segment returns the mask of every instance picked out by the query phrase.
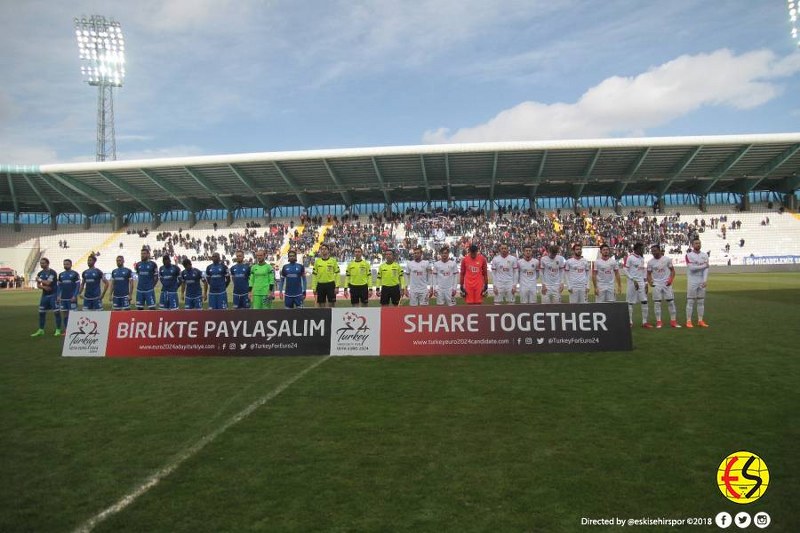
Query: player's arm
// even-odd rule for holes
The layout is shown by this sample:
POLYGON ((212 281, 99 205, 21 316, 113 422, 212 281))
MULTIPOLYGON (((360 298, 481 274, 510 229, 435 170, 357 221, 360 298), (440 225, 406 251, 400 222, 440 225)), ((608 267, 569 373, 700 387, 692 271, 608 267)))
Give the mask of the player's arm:
POLYGON ((228 269, 226 265, 225 269, 225 273, 224 277, 225 283, 225 290, 227 290, 231 282, 231 277, 229 269, 228 269))
POLYGON ((287 264, 282 267, 280 274, 282 275, 278 281, 278 285, 279 297, 282 298, 284 297, 284 290, 287 271, 287 264))
MULTIPOLYGON (((182 282, 179 286, 180 299, 185 301, 185 291, 186 285, 183 283, 182 282)), ((180 275, 181 281, 183 276, 181 276, 180 275)))
POLYGON ((400 284, 401 290, 405 296, 408 296, 406 287, 410 286, 411 277, 410 266, 408 262, 400 274, 400 284))
POLYGON ((512 270, 512 294, 517 294, 517 288, 520 282, 520 278, 521 272, 518 261, 514 263, 512 270))
POLYGON ((594 289, 595 294, 599 293, 598 292, 597 283, 597 273, 596 266, 594 263, 591 268, 591 279, 592 285, 594 289))
POLYGON ((100 298, 101 303, 102 302, 105 296, 108 291, 110 284, 109 282, 101 272, 101 280, 103 287, 100 298))
POLYGON ((485 259, 480 263, 482 263, 481 270, 482 278, 483 276, 484 286, 481 295, 483 296, 487 295, 489 282, 488 275, 488 263, 485 259))
POLYGON ((129 286, 129 295, 127 296, 131 297, 134 293, 134 282, 132 274, 131 275, 128 280, 129 286))
POLYGON ((618 294, 622 292, 621 279, 621 278, 618 266, 614 269, 614 273, 616 285, 616 289, 618 294))
POLYGON ((652 268, 649 264, 647 267, 647 272, 646 281, 647 285, 651 286, 655 285, 652 277, 652 268))
POLYGON ((676 275, 676 272, 674 266, 670 263, 668 267, 670 272, 670 275, 666 283, 667 287, 672 286, 672 284, 676 275))
POLYGON ((397 266, 398 275, 401 291, 406 291, 407 286, 404 274, 400 269, 399 263, 395 263, 397 266))
MULTIPOLYGON (((85 283, 81 283, 75 293, 75 297, 78 298, 82 298, 85 285, 85 283)), ((81 274, 81 278, 84 278, 83 274, 81 274)))
POLYGON ((572 293, 571 278, 569 274, 570 270, 568 261, 566 262, 564 266, 563 273, 564 271, 564 278, 566 282, 566 286, 569 293, 572 293))
POLYGON ((316 258, 314 264, 312 268, 312 276, 311 287, 312 293, 316 295, 316 290, 318 282, 317 278, 318 274, 318 258, 316 258))
POLYGON ((305 268, 302 264, 301 267, 300 275, 301 289, 301 299, 306 299, 307 282, 305 268))
POLYGON ((351 271, 352 263, 348 263, 345 270, 345 277, 344 292, 345 296, 347 295, 349 286, 350 286, 351 282, 351 271))
POLYGON ((208 283, 208 272, 209 274, 208 267, 207 267, 205 276, 202 277, 204 283, 203 288, 203 301, 207 301, 208 295, 209 286, 208 283))

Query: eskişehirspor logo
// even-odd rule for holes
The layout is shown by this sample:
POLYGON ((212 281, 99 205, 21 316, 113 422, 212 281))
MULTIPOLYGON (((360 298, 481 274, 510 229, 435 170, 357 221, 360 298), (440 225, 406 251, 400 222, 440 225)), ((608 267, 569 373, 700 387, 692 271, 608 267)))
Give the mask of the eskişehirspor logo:
POLYGON ((731 454, 724 459, 717 470, 717 485, 725 497, 731 501, 740 504, 746 504, 754 502, 764 494, 769 485, 769 472, 766 464, 758 455, 747 451, 740 451, 731 454))
POLYGON ((336 330, 339 342, 351 342, 363 345, 370 336, 370 329, 367 324, 367 318, 355 312, 347 312, 342 317, 344 325, 336 330))
POLYGON ((69 341, 71 348, 81 348, 89 350, 99 345, 99 340, 98 325, 96 321, 84 316, 79 319, 77 323, 77 330, 71 334, 69 341))

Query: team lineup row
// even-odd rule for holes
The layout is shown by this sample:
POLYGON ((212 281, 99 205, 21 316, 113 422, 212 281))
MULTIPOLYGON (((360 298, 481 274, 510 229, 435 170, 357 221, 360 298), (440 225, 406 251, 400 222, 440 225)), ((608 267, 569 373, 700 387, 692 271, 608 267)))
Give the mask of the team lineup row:
MULTIPOLYGON (((671 327, 678 327, 672 284, 676 275, 672 261, 658 244, 651 247, 653 258, 645 262, 643 244, 638 242, 620 266, 607 245, 600 246, 600 257, 593 264, 582 256, 582 246, 576 243, 568 260, 561 254, 559 245, 550 246, 547 254, 538 259, 533 257, 533 247, 526 246, 520 259, 508 253, 508 246, 501 244, 490 263, 474 243, 459 265, 450 256, 449 247, 442 247, 438 261, 423 260, 421 247, 414 249, 412 260, 401 267, 391 250, 387 251, 372 284, 373 272, 360 247, 354 248, 354 259, 346 266, 344 292, 353 305, 366 306, 373 291, 380 297, 381 305, 398 305, 404 296, 412 306, 428 304, 434 297, 437 305, 455 305, 459 293, 467 304, 482 304, 489 291, 489 267, 493 275, 492 290, 495 304, 516 303, 538 303, 541 284, 541 303, 560 303, 564 290, 568 290, 570 303, 588 303, 591 285, 597 302, 614 302, 622 290, 620 267, 628 278, 626 295, 632 326, 634 305, 642 305, 642 327, 653 327, 649 322, 648 288, 652 287, 657 327, 661 327, 661 301, 667 301, 671 327)), ((61 335, 62 317, 65 329, 70 311, 77 308, 78 299, 82 297, 84 310, 101 310, 109 287, 111 307, 115 310, 129 310, 135 294, 135 309, 156 309, 155 288, 161 282, 160 309, 177 309, 182 299, 184 309, 202 309, 205 301, 210 309, 228 309, 228 287, 233 284, 233 309, 270 309, 276 288, 287 309, 303 307, 307 289, 305 267, 297 261, 297 253, 291 249, 276 284, 275 268, 266 261, 265 249, 256 250, 254 264, 245 263, 243 251, 237 251, 231 268, 224 264, 216 252, 204 272, 194 267, 188 258, 182 261, 183 271, 165 255, 161 267, 151 260, 149 249, 142 249, 140 262, 135 263, 133 271, 125 266, 123 256, 117 257, 110 283, 95 266, 96 258, 90 254, 85 271, 78 275, 69 259, 64 260, 64 271, 56 274, 45 257, 40 260, 41 271, 37 275, 37 286, 42 292, 39 308, 39 328, 32 336, 43 336, 47 311, 55 311, 56 335, 61 335)), ((696 238, 686 256, 687 274, 687 327, 692 327, 693 307, 697 305, 698 325, 708 327, 703 318, 708 269, 708 255, 701 251, 701 242, 696 238)), ((339 264, 323 243, 313 265, 311 289, 319 306, 334 306, 340 289, 339 264)))

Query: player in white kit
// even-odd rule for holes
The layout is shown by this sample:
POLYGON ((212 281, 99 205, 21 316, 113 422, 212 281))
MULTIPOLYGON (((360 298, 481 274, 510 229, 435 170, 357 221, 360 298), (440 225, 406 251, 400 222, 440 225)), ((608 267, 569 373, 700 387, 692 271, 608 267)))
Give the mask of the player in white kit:
POLYGON ((564 269, 569 295, 569 303, 588 303, 588 296, 590 273, 590 265, 588 261, 582 257, 582 245, 577 243, 572 246, 573 256, 566 260, 564 269))
POLYGON ((529 245, 525 245, 523 249, 523 257, 519 259, 517 263, 519 268, 519 285, 520 303, 525 304, 538 303, 538 288, 537 284, 539 275, 539 261, 533 257, 533 248, 529 245))
POLYGON ((456 305, 456 297, 458 290, 458 282, 460 274, 460 269, 456 261, 449 257, 449 247, 445 246, 440 249, 440 260, 434 262, 431 271, 432 276, 431 297, 435 296, 437 305, 445 305, 452 306, 456 305))
POLYGON ((654 327, 648 321, 649 310, 647 297, 646 270, 646 265, 643 257, 644 249, 644 245, 639 242, 634 244, 633 253, 627 256, 624 261, 623 268, 628 279, 627 286, 627 299, 629 310, 630 325, 633 326, 633 310, 636 303, 641 303, 642 309, 642 328, 649 328, 654 327))
POLYGON ((685 258, 687 270, 687 288, 686 327, 690 328, 694 327, 692 321, 694 303, 697 302, 697 310, 698 326, 705 328, 710 326, 704 321, 704 305, 706 292, 709 267, 709 258, 707 253, 701 251, 701 240, 696 238, 692 240, 692 249, 687 253, 685 258))
POLYGON ((493 275, 493 282, 494 304, 511 303, 515 303, 517 289, 518 267, 518 261, 516 257, 509 254, 509 250, 507 244, 499 244, 499 254, 492 259, 490 265, 493 275))
POLYGON ((548 249, 548 254, 541 257, 539 263, 542 281, 542 303, 561 303, 561 294, 564 288, 563 274, 565 265, 565 260, 563 256, 559 255, 560 247, 554 243, 548 249))
POLYGON ((652 297, 654 304, 654 310, 656 322, 656 328, 662 328, 662 322, 661 318, 662 312, 662 300, 666 300, 670 315, 670 326, 674 328, 681 328, 677 321, 677 314, 674 299, 673 283, 675 276, 675 270, 671 258, 663 255, 663 249, 657 244, 651 245, 651 252, 654 257, 647 262, 647 280, 652 289, 652 297))
POLYGON ((409 306, 427 305, 430 291, 430 263, 426 260, 422 259, 422 248, 418 245, 413 251, 413 259, 406 264, 404 271, 406 279, 406 294, 409 299, 409 306))
POLYGON ((595 301, 598 303, 608 303, 616 301, 616 294, 621 292, 621 281, 619 273, 619 265, 614 257, 612 257, 610 247, 606 244, 601 244, 600 249, 601 257, 596 260, 593 266, 592 275, 592 279, 595 292, 595 301))

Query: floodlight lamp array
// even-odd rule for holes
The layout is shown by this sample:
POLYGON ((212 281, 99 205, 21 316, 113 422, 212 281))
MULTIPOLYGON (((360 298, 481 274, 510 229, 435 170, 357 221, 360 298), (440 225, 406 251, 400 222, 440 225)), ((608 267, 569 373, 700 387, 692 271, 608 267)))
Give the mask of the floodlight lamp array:
POLYGON ((800 0, 787 0, 787 5, 789 13, 789 16, 792 28, 791 29, 791 37, 800 48, 800 33, 798 30, 798 18, 800 15, 800 0))
POLYGON ((93 16, 89 18, 75 18, 75 30, 79 51, 79 55, 82 62, 81 71, 84 79, 89 85, 118 87, 122 86, 125 75, 125 44, 120 23, 101 16, 93 16))

